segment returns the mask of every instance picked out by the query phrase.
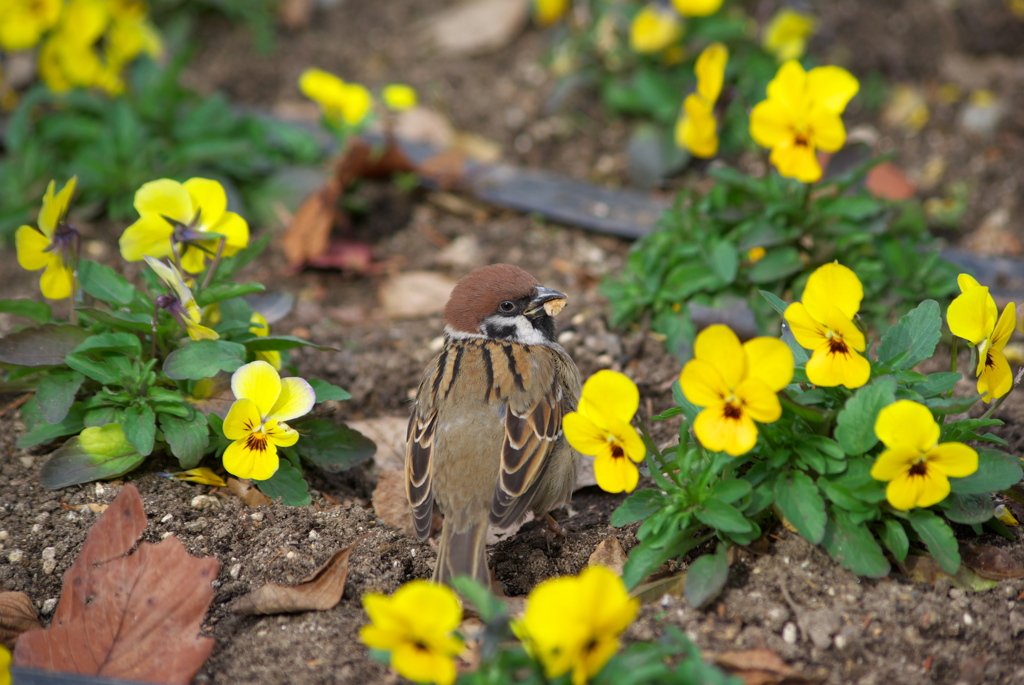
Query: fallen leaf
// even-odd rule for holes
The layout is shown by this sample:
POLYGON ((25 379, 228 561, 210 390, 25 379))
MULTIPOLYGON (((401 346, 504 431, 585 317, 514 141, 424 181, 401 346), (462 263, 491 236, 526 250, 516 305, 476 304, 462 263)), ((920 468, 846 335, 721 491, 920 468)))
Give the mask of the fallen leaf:
POLYGON ((371 496, 372 505, 375 513, 387 525, 398 530, 407 535, 411 536, 415 535, 410 505, 407 496, 405 486, 405 473, 404 468, 383 468, 378 475, 378 482, 371 496))
POLYGON ((610 537, 603 540, 598 544, 595 550, 590 556, 588 560, 588 566, 602 565, 610 569, 620 576, 622 575, 624 565, 627 560, 627 556, 619 540, 614 537, 610 537))
POLYGON ((916 193, 916 189, 901 168, 890 162, 884 162, 875 166, 869 171, 865 180, 865 185, 868 191, 875 197, 894 200, 902 200, 912 198, 916 193))
POLYGON ((314 7, 314 0, 280 0, 278 6, 278 21, 285 28, 290 31, 297 31, 306 28, 309 24, 314 7))
POLYGON ((823 682, 827 676, 811 676, 803 674, 787 664, 776 652, 765 648, 756 648, 747 650, 732 650, 713 655, 714 662, 720 667, 742 679, 745 685, 797 685, 823 682))
POLYGON ((186 397, 186 402, 205 414, 215 414, 222 419, 226 418, 228 412, 235 399, 230 384, 230 377, 225 374, 218 374, 217 376, 199 381, 193 390, 194 395, 186 397))
POLYGON ((658 601, 667 594, 672 596, 679 597, 683 596, 684 587, 687 573, 683 571, 644 582, 638 585, 630 592, 630 596, 640 599, 641 603, 650 603, 658 601))
POLYGON ((958 588, 975 592, 984 591, 996 587, 997 581, 986 578, 977 573, 966 565, 962 564, 956 574, 952 575, 947 574, 933 557, 925 555, 911 555, 904 563, 909 579, 914 582, 935 585, 943 578, 948 578, 951 584, 958 588))
POLYGON ((337 605, 343 595, 349 569, 349 557, 356 543, 344 549, 337 551, 319 568, 311 575, 294 586, 284 586, 273 583, 269 583, 235 600, 230 607, 233 613, 245 615, 259 615, 328 610, 337 605))
POLYGON ((399 273, 387 279, 380 287, 379 295, 383 312, 387 317, 396 319, 405 318, 419 318, 441 313, 457 280, 432 271, 410 271, 399 273))
POLYGON ((247 479, 241 480, 229 476, 227 483, 228 490, 241 500, 249 508, 272 504, 272 500, 253 486, 251 481, 247 479))
POLYGON ((930 117, 928 105, 924 95, 918 87, 908 84, 896 84, 891 88, 889 101, 880 115, 884 123, 892 127, 899 127, 912 132, 918 131, 926 124, 930 117))
POLYGON ((30 598, 23 592, 6 591, 8 592, 0 592, 0 645, 12 650, 18 636, 26 631, 39 629, 43 628, 38 619, 36 610, 30 598))
POLYGON ((984 578, 995 580, 1014 579, 1024 577, 1024 567, 1007 553, 1005 549, 989 545, 981 544, 977 545, 967 545, 962 558, 963 563, 984 578))
POLYGON ((472 0, 444 10, 426 20, 420 28, 428 44, 446 56, 474 56, 494 52, 508 45, 527 25, 530 12, 530 0, 472 0))
POLYGON ((129 553, 148 524, 141 496, 135 486, 128 483, 90 530, 76 560, 65 574, 61 597, 49 629, 28 631, 19 636, 13 657, 15 666, 151 683, 189 683, 212 652, 214 641, 198 634, 213 596, 213 583, 221 566, 216 558, 193 558, 173 535, 156 544, 141 542, 133 553, 129 553))
POLYGON ((349 427, 361 433, 375 442, 378 447, 373 459, 378 469, 393 468, 403 469, 405 456, 407 427, 409 423, 409 416, 386 416, 367 419, 346 421, 349 427))

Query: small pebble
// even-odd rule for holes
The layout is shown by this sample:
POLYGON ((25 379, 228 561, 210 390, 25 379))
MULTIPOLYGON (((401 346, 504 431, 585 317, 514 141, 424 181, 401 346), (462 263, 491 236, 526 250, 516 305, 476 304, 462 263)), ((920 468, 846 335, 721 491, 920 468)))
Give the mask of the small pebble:
POLYGON ((264 512, 253 512, 250 516, 253 521, 260 522, 264 520, 264 512))
POLYGON ((319 538, 319 536, 318 532, 314 529, 313 529, 309 531, 308 538, 311 540, 315 540, 319 538))
POLYGON ((8 531, 4 530, 0 530, 0 541, 5 541, 9 538, 9 534, 8 531))
POLYGON ((173 514, 168 513, 161 519, 161 523, 165 523, 164 524, 168 523, 173 520, 173 514))
POLYGON ((782 635, 784 642, 791 645, 796 643, 798 635, 798 629, 794 622, 787 622, 783 628, 782 635))
POLYGON ((58 602, 58 598, 47 598, 43 603, 41 610, 42 615, 48 615, 53 613, 56 607, 58 602))
POLYGON ((219 499, 208 495, 196 495, 191 501, 190 506, 199 509, 220 509, 220 503, 219 499))
POLYGON ((969 626, 973 625, 974 621, 973 617, 970 614, 966 613, 963 616, 963 620, 965 624, 965 625, 969 626))
POLYGON ((229 575, 234 579, 238 579, 241 569, 241 563, 237 563, 232 565, 229 569, 229 575))
POLYGON ((286 559, 293 559, 297 556, 295 552, 293 551, 289 551, 285 556, 286 559))
POLYGON ((20 550, 15 549, 8 553, 7 558, 8 562, 12 564, 19 564, 23 562, 24 557, 24 553, 20 550))

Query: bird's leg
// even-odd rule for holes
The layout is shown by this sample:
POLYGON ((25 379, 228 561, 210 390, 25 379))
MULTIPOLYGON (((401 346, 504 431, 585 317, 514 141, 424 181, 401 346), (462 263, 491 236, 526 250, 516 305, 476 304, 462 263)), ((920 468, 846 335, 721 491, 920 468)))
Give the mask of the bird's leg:
POLYGON ((548 534, 553 534, 554 536, 563 538, 567 536, 566 530, 552 517, 550 513, 545 513, 544 518, 547 524, 547 528, 544 532, 548 534))

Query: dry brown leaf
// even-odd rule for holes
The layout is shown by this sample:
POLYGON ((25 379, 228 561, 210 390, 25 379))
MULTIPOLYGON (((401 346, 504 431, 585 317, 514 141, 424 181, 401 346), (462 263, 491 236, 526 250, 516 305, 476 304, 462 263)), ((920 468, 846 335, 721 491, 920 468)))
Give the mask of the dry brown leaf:
POLYGON ((658 601, 667 594, 676 597, 682 597, 687 573, 683 571, 665 576, 657 579, 644 582, 638 585, 630 592, 630 596, 638 599, 645 604, 658 601))
POLYGON ((340 192, 331 184, 323 186, 308 197, 295 213, 281 241, 282 248, 291 267, 300 267, 312 256, 322 255, 327 250, 331 228, 333 224, 335 213, 335 207, 340 192))
POLYGON ((12 650, 18 636, 26 631, 39 629, 43 628, 37 617, 37 612, 29 596, 22 592, 6 591, 8 592, 0 592, 0 644, 12 650))
POLYGON ((602 565, 610 569, 620 576, 622 575, 624 565, 627 560, 627 556, 619 540, 614 537, 610 537, 603 540, 598 544, 595 550, 590 556, 588 560, 588 566, 602 565))
POLYGON ((379 296, 383 312, 388 318, 419 318, 441 313, 457 280, 432 271, 409 271, 396 274, 384 281, 379 290, 379 296))
POLYGON ((411 537, 415 534, 410 506, 405 489, 405 473, 404 468, 385 468, 380 471, 377 485, 372 494, 371 500, 373 508, 377 516, 386 524, 411 537))
POLYGON ((367 419, 346 421, 349 427, 361 433, 372 440, 377 444, 377 450, 373 458, 375 465, 378 469, 392 468, 403 469, 404 465, 407 429, 409 422, 409 416, 386 416, 367 419))
POLYGON ((902 169, 891 162, 884 162, 872 168, 868 173, 865 180, 865 187, 875 197, 894 200, 902 200, 912 198, 916 193, 916 189, 902 169))
POLYGON ((315 5, 314 0, 280 0, 278 8, 278 19, 280 24, 289 31, 297 31, 306 28, 309 24, 315 5))
POLYGON ((141 498, 134 484, 127 484, 90 530, 76 560, 65 574, 61 598, 49 629, 28 631, 19 637, 14 653, 15 666, 152 683, 189 683, 210 654, 215 641, 198 635, 213 596, 212 581, 216 578, 220 565, 216 558, 193 558, 173 535, 156 544, 144 542, 129 554, 148 523, 141 498))
POLYGON ((294 586, 284 586, 273 583, 269 583, 235 600, 229 607, 235 614, 258 615, 328 610, 337 605, 343 595, 349 569, 349 558, 355 544, 346 548, 335 553, 319 568, 311 575, 294 586))
POLYGON ((1014 579, 1024 577, 1024 567, 1007 553, 1005 549, 988 545, 967 545, 963 555, 963 563, 984 578, 995 580, 1014 579))
POLYGON ((241 480, 229 476, 227 482, 227 486, 230 492, 243 501, 246 507, 253 508, 260 506, 273 504, 272 500, 252 485, 251 481, 247 479, 241 480))
POLYGON ((712 656, 714 661, 720 667, 742 679, 745 685, 799 685, 822 682, 825 676, 803 674, 790 666, 774 651, 764 648, 727 651, 712 656))
POLYGON ((431 181, 441 190, 450 190, 459 185, 465 176, 468 159, 466 152, 452 147, 441 151, 424 160, 419 166, 419 172, 422 177, 431 181))
POLYGON ((528 22, 530 10, 529 0, 471 0, 446 9, 427 19, 421 28, 427 43, 447 56, 472 56, 494 52, 506 46, 521 32, 528 22))

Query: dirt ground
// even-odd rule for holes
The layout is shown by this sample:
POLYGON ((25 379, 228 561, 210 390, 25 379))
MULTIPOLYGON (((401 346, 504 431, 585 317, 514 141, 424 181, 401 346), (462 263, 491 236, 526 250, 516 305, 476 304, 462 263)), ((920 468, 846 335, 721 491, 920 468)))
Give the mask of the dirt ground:
MULTIPOLYGON (((203 629, 217 644, 196 683, 397 683, 386 667, 370 659, 356 636, 365 619, 359 599, 367 590, 390 592, 408 580, 430 576, 435 550, 383 524, 370 505, 379 469, 370 463, 336 476, 310 472, 313 506, 247 508, 229 494, 156 476, 175 465, 156 458, 128 477, 141 491, 150 523, 143 539, 155 541, 172 532, 195 555, 214 555, 222 562, 212 609, 203 629), (296 583, 341 548, 356 542, 343 601, 329 611, 277 617, 241 617, 227 611, 229 601, 267 582, 296 583)), ((363 229, 373 235, 374 257, 385 265, 380 276, 359 278, 332 272, 286 273, 283 257, 271 250, 245 276, 296 294, 296 310, 274 328, 340 347, 341 353, 303 352, 292 357, 303 377, 321 377, 348 389, 354 397, 340 406, 339 418, 353 421, 407 416, 409 398, 442 330, 439 315, 392 320, 381 309, 377 289, 393 273, 425 269, 457 278, 476 266, 499 260, 516 263, 571 297, 560 319, 559 338, 586 376, 601 368, 621 369, 639 382, 646 417, 667 408, 679 365, 643 334, 610 331, 598 281, 620 268, 629 244, 427 192, 379 200, 390 210, 363 229)), ((1003 581, 994 589, 973 594, 948 584, 916 584, 897 572, 882 581, 858 579, 793 533, 777 526, 761 544, 737 554, 724 595, 700 612, 671 594, 645 607, 625 638, 654 640, 667 625, 679 625, 709 656, 728 650, 763 647, 776 651, 810 683, 1024 683, 1024 580, 1003 581)), ((415 39, 416 23, 448 4, 440 0, 392 0, 386 3, 341 3, 319 11, 310 29, 282 36, 274 54, 256 53, 245 30, 215 22, 202 26, 203 45, 187 77, 192 86, 223 90, 241 103, 283 109, 302 108, 295 80, 306 66, 315 65, 374 86, 397 80, 415 85, 429 105, 447 114, 459 130, 474 132, 499 144, 506 160, 614 185, 624 184, 629 122, 607 119, 592 96, 580 92, 558 111, 547 108, 555 85, 539 64, 552 34, 531 29, 496 54, 468 59, 425 59, 415 39)), ((927 196, 943 196, 951 183, 964 182, 968 192, 962 231, 947 236, 954 244, 975 251, 1018 257, 1024 237, 1018 206, 1024 163, 1024 24, 998 2, 821 2, 822 26, 811 50, 862 75, 874 69, 889 81, 912 84, 927 94, 948 83, 992 88, 1007 112, 992 138, 977 138, 961 129, 963 102, 934 105, 928 123, 919 132, 886 123, 863 107, 850 112, 854 122, 872 127, 880 150, 896 150, 898 162, 927 196)), ((46 622, 55 608, 61 581, 96 516, 86 504, 112 502, 119 483, 89 484, 50 493, 38 484, 36 473, 49 448, 21 451, 13 445, 22 428, 13 395, 0 398, 0 589, 28 592, 46 622)), ((621 499, 588 487, 577 492, 571 507, 556 514, 569 535, 548 545, 533 523, 494 546, 491 562, 507 595, 524 595, 541 579, 582 569, 599 542, 614 535, 628 548, 636 542, 631 529, 612 529, 607 520, 621 499)), ((998 415, 1009 423, 998 431, 1016 454, 1024 454, 1024 398, 1012 396, 998 415)), ((2 297, 34 296, 36 280, 16 271, 13 252, 6 252, 0 274, 2 297)), ((85 227, 95 250, 113 252, 116 237, 101 227, 85 227)), ((1015 543, 984 537, 1024 563, 1024 531, 1015 543)), ((673 426, 660 425, 656 438, 671 442, 673 426)), ((756 16, 772 12, 771 3, 752 3, 756 16)), ((0 314, 0 332, 14 323, 0 314)))

